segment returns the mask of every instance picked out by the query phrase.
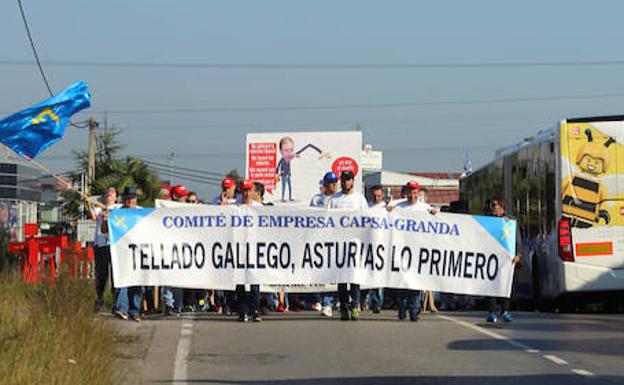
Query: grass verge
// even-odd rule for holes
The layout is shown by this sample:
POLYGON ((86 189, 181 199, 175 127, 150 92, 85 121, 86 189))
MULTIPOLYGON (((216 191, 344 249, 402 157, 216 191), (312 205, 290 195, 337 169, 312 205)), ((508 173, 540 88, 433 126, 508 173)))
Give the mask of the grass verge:
POLYGON ((93 294, 92 281, 59 279, 54 286, 42 285, 25 285, 17 273, 0 273, 0 379, 3 384, 112 384, 118 382, 114 362, 116 345, 115 332, 111 326, 93 315, 93 294))

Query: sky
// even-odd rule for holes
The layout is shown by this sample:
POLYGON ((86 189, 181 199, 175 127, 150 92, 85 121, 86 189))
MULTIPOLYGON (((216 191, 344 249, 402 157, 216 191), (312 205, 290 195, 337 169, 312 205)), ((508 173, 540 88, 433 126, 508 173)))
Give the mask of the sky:
MULTIPOLYGON (((53 91, 58 92, 77 80, 87 81, 93 96, 91 108, 74 117, 77 122, 92 116, 122 130, 119 139, 125 145, 124 154, 166 164, 169 153, 175 153, 175 166, 221 173, 237 169, 243 173, 245 136, 247 132, 353 130, 360 126, 365 142, 384 152, 384 170, 462 172, 466 150, 470 152, 475 169, 493 159, 495 149, 508 146, 570 117, 623 114, 624 88, 621 20, 624 3, 615 1, 511 1, 323 1, 305 2, 283 1, 110 1, 105 2, 22 0, 36 47, 53 91), (528 65, 465 66, 476 63, 524 63, 528 65)), ((16 0, 0 2, 0 115, 5 116, 47 98, 47 90, 35 64, 16 0)), ((68 126, 65 138, 42 154, 39 160, 57 173, 77 168, 70 151, 87 148, 87 130, 68 126)), ((178 180, 208 199, 218 190, 214 185, 178 180)))

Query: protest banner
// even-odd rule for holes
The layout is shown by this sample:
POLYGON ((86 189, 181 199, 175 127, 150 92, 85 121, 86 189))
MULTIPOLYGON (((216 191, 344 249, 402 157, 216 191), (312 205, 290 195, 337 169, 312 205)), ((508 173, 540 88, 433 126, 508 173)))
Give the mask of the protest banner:
POLYGON ((232 289, 235 284, 291 285, 335 284, 341 282, 357 283, 370 287, 422 289, 454 293, 506 297, 510 295, 513 272, 512 258, 515 253, 515 221, 502 218, 440 213, 435 215, 404 210, 391 212, 375 211, 330 210, 305 208, 234 206, 202 206, 192 208, 120 209, 112 211, 109 226, 114 283, 119 287, 139 285, 163 285, 192 288, 232 289))
POLYGON ((246 140, 246 178, 262 183, 266 189, 265 196, 265 201, 274 203, 278 205, 294 205, 305 206, 309 205, 310 198, 319 191, 319 181, 327 171, 333 171, 338 175, 343 171, 352 171, 355 176, 356 189, 362 189, 361 169, 360 162, 362 150, 362 133, 358 131, 342 132, 330 131, 332 132, 298 132, 248 133, 246 140))

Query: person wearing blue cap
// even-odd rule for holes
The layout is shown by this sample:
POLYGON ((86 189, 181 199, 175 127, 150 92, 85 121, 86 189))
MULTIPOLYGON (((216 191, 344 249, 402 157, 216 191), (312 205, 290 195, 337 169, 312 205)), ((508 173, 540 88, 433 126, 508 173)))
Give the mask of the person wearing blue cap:
MULTIPOLYGON (((313 196, 310 202, 310 207, 323 208, 327 208, 329 200, 336 192, 338 179, 335 173, 331 171, 328 171, 321 180, 323 187, 323 192, 318 193, 313 196)), ((321 293, 315 293, 315 303, 313 306, 316 310, 320 310, 322 315, 328 317, 332 317, 333 313, 332 307, 333 295, 328 295, 322 296, 321 293)))
POLYGON ((324 189, 323 193, 315 194, 312 198, 310 202, 310 207, 318 207, 323 208, 327 207, 329 199, 332 195, 336 193, 337 189, 337 185, 338 179, 335 173, 329 170, 324 176, 322 180, 324 189))

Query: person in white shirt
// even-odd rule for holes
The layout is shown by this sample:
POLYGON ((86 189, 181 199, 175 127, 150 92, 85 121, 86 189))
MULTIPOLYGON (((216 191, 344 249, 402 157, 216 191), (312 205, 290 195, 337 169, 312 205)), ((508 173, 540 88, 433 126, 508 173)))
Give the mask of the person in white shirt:
POLYGON ((335 173, 329 170, 324 176, 322 180, 323 182, 323 191, 318 193, 313 196, 310 202, 310 207, 326 208, 329 202, 329 199, 336 193, 337 189, 337 185, 338 179, 335 173))
MULTIPOLYGON (((372 210, 386 210, 387 205, 384 199, 384 193, 382 185, 374 185, 370 190, 372 199, 369 204, 369 208, 372 210)), ((383 296, 384 288, 372 288, 368 290, 368 295, 364 296, 369 299, 368 300, 373 313, 378 314, 383 306, 383 296)))
MULTIPOLYGON (((388 211, 397 210, 406 210, 427 212, 434 216, 437 212, 437 211, 429 205, 419 199, 421 187, 418 182, 413 181, 406 183, 406 200, 399 203, 395 206, 388 207, 388 211)), ((420 320, 418 315, 420 308, 420 290, 401 289, 399 292, 399 310, 398 314, 399 320, 405 320, 407 311, 409 311, 410 320, 414 322, 420 320)))
POLYGON ((368 210, 368 203, 365 197, 360 193, 354 190, 354 174, 350 171, 341 172, 340 178, 341 186, 341 191, 338 192, 331 197, 328 204, 328 208, 333 209, 358 210, 368 210))
POLYGON ((371 189, 371 196, 372 200, 369 204, 369 208, 372 209, 384 209, 388 206, 384 199, 384 194, 383 187, 380 185, 374 185, 371 189))
MULTIPOLYGON (((329 200, 328 207, 330 209, 363 210, 368 210, 368 203, 362 194, 354 190, 354 174, 350 171, 345 171, 340 174, 341 191, 333 195, 329 200)), ((347 291, 347 283, 338 283, 338 290, 341 312, 341 320, 359 320, 360 316, 360 284, 350 284, 351 303, 349 300, 349 294, 347 291)))
MULTIPOLYGON (((321 192, 318 193, 313 196, 310 202, 310 207, 323 208, 327 208, 330 199, 337 191, 337 186, 338 178, 333 171, 328 171, 321 180, 322 184, 321 192)), ((332 307, 333 299, 333 295, 316 293, 314 297, 314 304, 312 307, 316 310, 320 310, 322 315, 330 318, 333 314, 332 307)))
MULTIPOLYGON (((110 210, 121 207, 117 202, 118 193, 116 187, 109 185, 103 198, 103 203, 97 203, 98 207, 93 207, 93 202, 87 200, 86 203, 92 220, 96 220, 96 231, 93 245, 95 258, 96 292, 95 312, 99 311, 104 302, 103 296, 106 284, 108 280, 111 261, 107 221, 110 210)), ((114 286, 111 282, 111 289, 114 294, 114 286)))
MULTIPOLYGON (((262 320, 259 310, 260 310, 260 292, 259 285, 253 283, 250 287, 250 292, 246 294, 245 285, 236 285, 236 294, 238 306, 238 320, 241 322, 247 322, 251 319, 255 322, 261 322, 262 320)), ((263 206, 263 204, 254 199, 254 182, 248 179, 246 179, 241 182, 240 187, 242 198, 241 205, 256 206, 263 206)))

